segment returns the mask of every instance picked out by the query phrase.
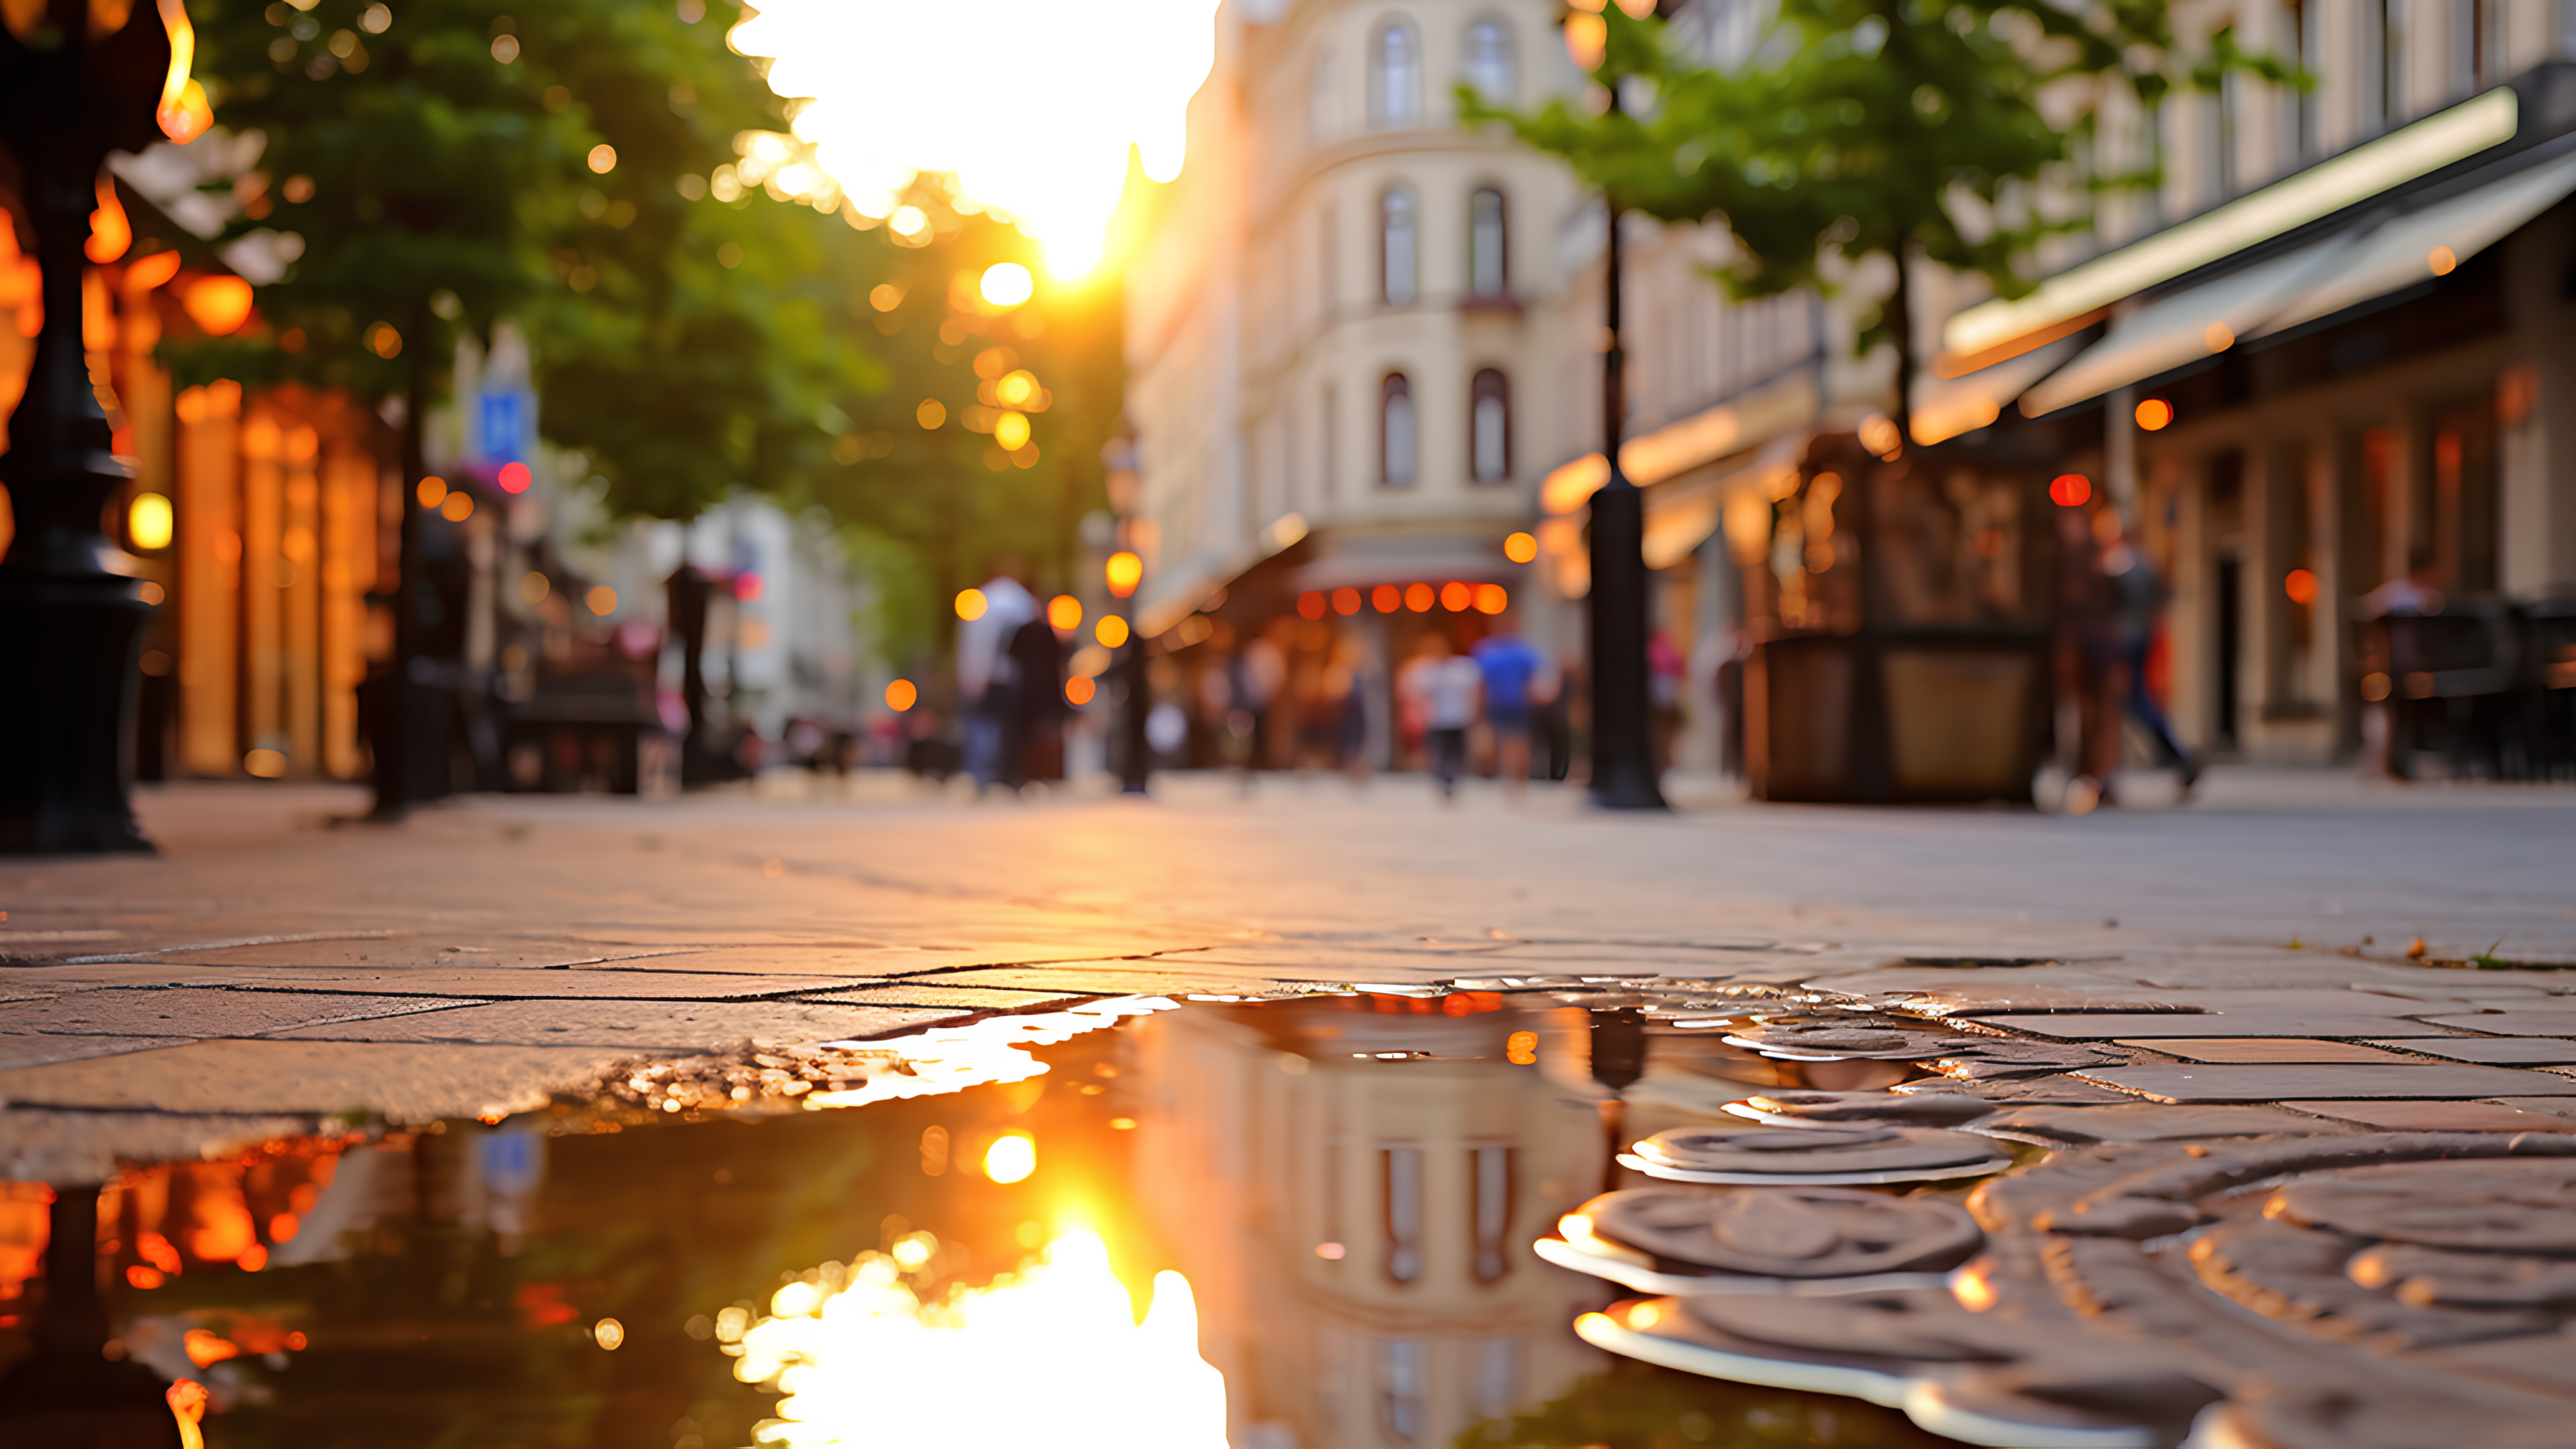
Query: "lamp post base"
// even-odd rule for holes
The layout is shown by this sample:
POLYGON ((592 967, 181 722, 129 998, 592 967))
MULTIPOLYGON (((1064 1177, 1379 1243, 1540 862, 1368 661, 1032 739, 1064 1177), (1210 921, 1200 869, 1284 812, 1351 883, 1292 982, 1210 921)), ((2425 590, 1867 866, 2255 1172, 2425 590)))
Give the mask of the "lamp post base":
POLYGON ((104 572, 51 573, 37 568, 0 567, 0 679, 17 698, 0 711, 0 854, 151 851, 134 820, 128 797, 133 775, 139 647, 149 610, 139 580, 104 572))
POLYGON ((1642 556, 1643 516, 1642 491, 1616 476, 1591 497, 1589 625, 1593 712, 1592 772, 1588 798, 1599 808, 1630 810, 1667 809, 1659 788, 1651 735, 1648 643, 1647 573, 1642 556))

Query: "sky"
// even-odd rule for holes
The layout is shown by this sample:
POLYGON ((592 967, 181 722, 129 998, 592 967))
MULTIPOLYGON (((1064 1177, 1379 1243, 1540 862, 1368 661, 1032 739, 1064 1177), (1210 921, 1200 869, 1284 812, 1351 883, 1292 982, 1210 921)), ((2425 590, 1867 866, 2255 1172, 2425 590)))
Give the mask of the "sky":
POLYGON ((1167 182, 1180 174, 1185 154, 1185 107, 1213 65, 1214 0, 777 0, 742 20, 729 37, 738 52, 773 60, 767 81, 782 98, 810 100, 793 121, 794 134, 815 147, 815 159, 863 213, 883 217, 896 206, 893 196, 916 171, 954 172, 968 197, 1011 214, 1043 244, 1049 274, 1070 280, 1097 266, 1135 147, 1148 177, 1167 182))

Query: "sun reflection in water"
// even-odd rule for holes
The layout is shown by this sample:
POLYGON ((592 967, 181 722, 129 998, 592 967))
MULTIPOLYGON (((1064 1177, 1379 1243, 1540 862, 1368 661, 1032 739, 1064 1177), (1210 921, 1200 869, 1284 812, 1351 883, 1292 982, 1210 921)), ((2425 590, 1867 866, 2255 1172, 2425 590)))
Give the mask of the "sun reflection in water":
POLYGON ((992 1017, 966 1025, 881 1041, 824 1044, 883 1055, 893 1069, 870 1074, 861 1086, 810 1093, 804 1101, 813 1108, 857 1107, 884 1101, 949 1093, 973 1086, 1025 1081, 1048 1072, 1048 1066, 1023 1048, 1054 1045, 1114 1025, 1125 1018, 1178 1009, 1178 1004, 1163 997, 1131 997, 1092 1002, 1062 1011, 992 1017))
POLYGON ((865 1254, 845 1272, 781 1287, 772 1299, 772 1315, 748 1324, 736 1309, 719 1321, 718 1337, 737 1340, 736 1378, 776 1388, 784 1396, 754 1436, 761 1444, 806 1449, 834 1446, 936 1444, 952 1449, 1048 1444, 1153 1449, 1223 1449, 1226 1440, 1225 1386, 1219 1371, 1199 1357, 1197 1308, 1188 1281, 1176 1271, 1156 1274, 1150 1308, 1140 1322, 1098 1236, 1076 1230, 1054 1240, 1041 1259, 1014 1275, 924 1303, 907 1284, 897 1255, 865 1254))

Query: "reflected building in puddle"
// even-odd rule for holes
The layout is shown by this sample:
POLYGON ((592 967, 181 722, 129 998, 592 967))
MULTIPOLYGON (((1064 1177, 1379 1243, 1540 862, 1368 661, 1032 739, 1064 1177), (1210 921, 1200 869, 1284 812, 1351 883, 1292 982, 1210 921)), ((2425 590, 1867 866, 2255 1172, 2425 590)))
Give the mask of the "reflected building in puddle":
POLYGON ((1563 1327, 1602 1296, 1598 1285, 1540 1263, 1527 1246, 1563 1211, 1598 1189, 1603 1145, 1595 1107, 1531 1066, 1543 1018, 1503 1008, 1502 997, 1462 992, 1439 1000, 1372 995, 1168 1015, 1137 1024, 1132 1047, 1144 1086, 1134 1163, 1137 1197, 1199 1295, 1204 1355, 1227 1376, 1235 1443, 1265 1448, 1449 1444, 1473 1424, 1552 1397, 1603 1362, 1563 1327))

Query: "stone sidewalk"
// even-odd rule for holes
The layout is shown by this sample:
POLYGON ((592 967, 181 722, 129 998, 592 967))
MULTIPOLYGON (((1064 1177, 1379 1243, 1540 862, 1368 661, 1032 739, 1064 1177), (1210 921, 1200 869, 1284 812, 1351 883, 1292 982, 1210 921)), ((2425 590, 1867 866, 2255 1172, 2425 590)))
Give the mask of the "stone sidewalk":
POLYGON ((524 796, 464 800, 391 828, 331 823, 364 807, 356 790, 206 782, 146 790, 139 803, 159 858, 0 861, 0 1178, 95 1178, 116 1161, 223 1150, 342 1114, 410 1121, 521 1110, 640 1059, 872 1037, 1092 995, 1276 994, 1324 985, 1577 975, 1911 990, 1931 963, 2065 961, 2090 983, 2311 992, 2406 980, 2543 994, 2574 988, 2576 912, 2576 791, 2364 785, 2343 775, 2220 771, 2191 809, 2091 815, 1762 807, 1681 781, 1671 818, 1603 817, 1556 788, 1514 802, 1482 789, 1445 808, 1415 781, 1164 779, 1151 803, 1075 791, 1043 800, 973 803, 896 777, 709 793, 673 803, 524 796))

